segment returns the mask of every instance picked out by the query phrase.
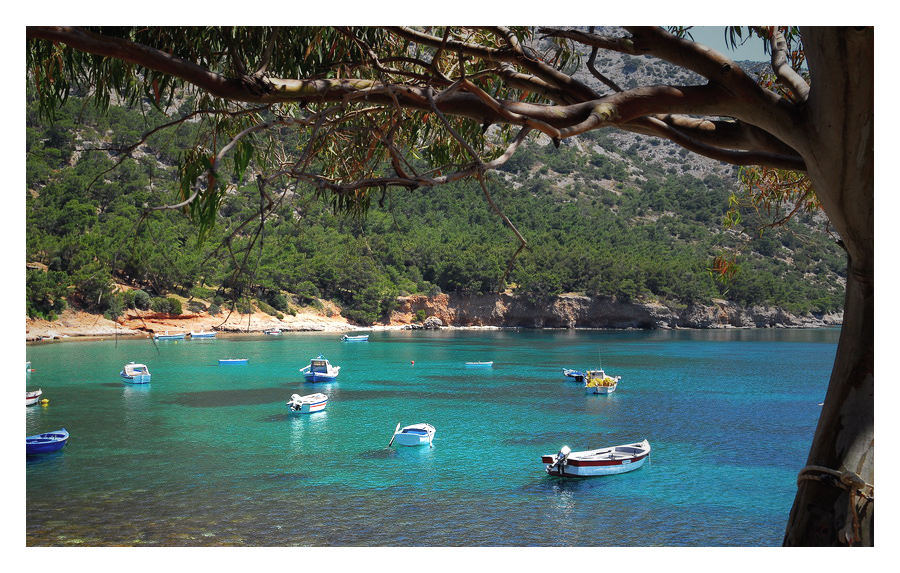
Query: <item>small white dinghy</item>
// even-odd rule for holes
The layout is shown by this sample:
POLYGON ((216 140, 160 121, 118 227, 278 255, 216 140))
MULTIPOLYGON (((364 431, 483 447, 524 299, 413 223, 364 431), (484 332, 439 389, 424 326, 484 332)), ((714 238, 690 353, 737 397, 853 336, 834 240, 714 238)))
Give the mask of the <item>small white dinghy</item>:
POLYGON ((563 446, 558 454, 552 455, 543 455, 541 459, 547 473, 554 476, 569 477, 588 477, 619 474, 632 471, 641 467, 652 451, 649 443, 646 439, 639 443, 616 446, 587 451, 572 452, 568 446, 563 446))
POLYGON ((395 441, 398 445, 405 446, 418 446, 426 444, 431 446, 436 429, 431 425, 426 423, 422 423, 410 425, 401 428, 399 423, 398 423, 393 436, 389 444, 389 448, 395 441))
POLYGON ((289 409, 292 413, 296 413, 307 414, 321 411, 325 409, 327 404, 328 398, 324 393, 316 393, 303 396, 297 394, 293 394, 290 401, 286 402, 289 409))

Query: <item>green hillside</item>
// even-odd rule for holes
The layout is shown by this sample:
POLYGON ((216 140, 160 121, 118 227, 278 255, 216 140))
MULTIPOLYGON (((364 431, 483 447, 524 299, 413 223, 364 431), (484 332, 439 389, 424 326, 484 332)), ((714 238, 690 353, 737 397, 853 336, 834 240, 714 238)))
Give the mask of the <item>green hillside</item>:
POLYGON ((207 239, 199 242, 197 227, 181 211, 157 211, 142 220, 145 207, 176 203, 178 152, 196 137, 191 123, 153 134, 128 156, 118 151, 168 119, 148 105, 142 110, 113 105, 105 116, 72 97, 53 126, 40 121, 32 101, 27 102, 26 149, 27 263, 40 263, 26 273, 28 315, 50 318, 69 305, 115 317, 130 305, 166 310, 171 293, 204 301, 184 310, 254 305, 283 314, 323 299, 336 301, 347 318, 366 325, 386 316, 400 294, 483 293, 507 289, 536 301, 567 291, 628 300, 662 300, 675 306, 722 297, 742 304, 778 306, 793 312, 841 310, 845 259, 820 217, 803 213, 783 228, 760 230, 755 212, 743 212, 744 227, 725 231, 722 222, 732 193, 738 190, 736 173, 727 165, 707 165, 670 144, 600 132, 555 146, 537 139, 488 179, 494 200, 524 235, 529 245, 517 258, 505 285, 500 282, 518 245, 513 234, 490 209, 478 185, 468 182, 415 191, 389 190, 374 199, 365 218, 334 214, 329 203, 309 189, 270 190, 280 203, 275 215, 259 228, 259 194, 249 175, 220 207, 217 224, 207 239), (715 254, 740 250, 739 271, 729 284, 715 281, 710 271, 715 254), (144 292, 116 293, 114 283, 129 285, 144 292))

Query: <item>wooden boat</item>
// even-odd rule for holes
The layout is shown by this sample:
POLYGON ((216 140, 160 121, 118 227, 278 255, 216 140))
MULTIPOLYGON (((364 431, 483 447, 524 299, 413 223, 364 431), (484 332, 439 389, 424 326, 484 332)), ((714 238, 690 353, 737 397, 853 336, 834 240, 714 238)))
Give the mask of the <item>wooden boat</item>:
POLYGON ((154 340, 176 340, 185 338, 185 333, 173 334, 170 335, 167 329, 164 334, 160 334, 154 333, 154 340))
POLYGON ((286 402, 289 409, 292 413, 298 413, 305 414, 318 412, 324 410, 327 404, 328 398, 324 393, 316 393, 303 396, 297 394, 293 394, 290 401, 286 402))
POLYGON ((40 400, 40 396, 42 395, 42 390, 38 389, 37 391, 26 391, 26 405, 32 405, 36 403, 40 400))
POLYGON ((330 381, 336 379, 340 370, 340 366, 334 366, 326 359, 321 354, 318 357, 311 360, 309 365, 300 369, 307 381, 312 382, 330 381))
POLYGON ((468 368, 492 368, 493 361, 488 361, 484 362, 466 362, 465 365, 468 368))
POLYGON ((563 477, 590 477, 619 474, 632 471, 641 467, 652 451, 648 440, 637 443, 610 447, 587 451, 573 452, 567 446, 563 446, 558 454, 552 455, 544 455, 541 459, 548 474, 563 477))
POLYGON ((370 335, 359 335, 355 336, 345 335, 340 339, 345 342, 361 342, 368 341, 370 335))
POLYGON ((249 358, 228 358, 226 359, 219 359, 218 361, 219 365, 229 365, 248 364, 249 358))
POLYGON ((602 394, 611 394, 616 390, 618 382, 621 378, 621 376, 612 377, 605 374, 604 370, 601 369, 597 370, 589 370, 586 377, 585 388, 589 393, 602 394))
POLYGON ((431 446, 436 429, 431 425, 426 423, 422 423, 410 425, 400 428, 400 424, 398 423, 390 443, 389 448, 395 441, 398 445, 405 446, 417 446, 427 444, 431 446))
POLYGON ((586 376, 587 376, 584 371, 569 369, 563 369, 563 374, 568 377, 572 378, 579 383, 583 383, 586 376))
POLYGON ((191 339, 204 339, 215 338, 217 333, 214 331, 203 331, 197 332, 191 331, 190 334, 191 339))
POLYGON ((151 379, 151 375, 147 366, 143 364, 139 364, 133 362, 126 364, 120 374, 124 382, 135 384, 142 384, 149 383, 151 379))
POLYGON ((265 330, 264 333, 266 335, 270 335, 277 336, 282 334, 281 330, 277 328, 273 329, 265 330))
POLYGON ((60 450, 66 445, 69 435, 68 431, 64 428, 57 431, 40 434, 26 437, 26 454, 41 454, 54 452, 60 450))

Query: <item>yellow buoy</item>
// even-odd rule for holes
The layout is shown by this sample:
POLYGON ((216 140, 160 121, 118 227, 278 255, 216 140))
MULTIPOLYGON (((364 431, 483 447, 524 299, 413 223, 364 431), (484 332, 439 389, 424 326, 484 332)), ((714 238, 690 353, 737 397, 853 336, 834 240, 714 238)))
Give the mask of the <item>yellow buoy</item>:
POLYGON ((47 406, 49 403, 49 399, 45 399, 47 398, 43 399, 42 398, 41 402, 40 402, 42 406, 47 406))

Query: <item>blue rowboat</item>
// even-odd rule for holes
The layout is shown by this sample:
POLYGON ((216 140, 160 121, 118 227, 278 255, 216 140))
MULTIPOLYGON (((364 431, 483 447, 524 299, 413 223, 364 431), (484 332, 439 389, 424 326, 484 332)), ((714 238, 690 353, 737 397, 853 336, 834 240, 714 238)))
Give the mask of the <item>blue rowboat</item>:
POLYGON ((230 358, 228 359, 219 359, 218 362, 221 365, 246 364, 248 364, 249 358, 230 358))
POLYGON ((54 452, 60 450, 66 445, 69 434, 65 427, 60 430, 26 437, 26 454, 41 454, 54 452))
POLYGON ((190 335, 192 339, 211 338, 215 338, 217 333, 214 331, 203 331, 197 332, 191 331, 190 335))
POLYGON ((120 374, 124 382, 135 384, 144 384, 149 383, 151 379, 151 375, 147 366, 142 364, 132 362, 125 365, 120 374))
POLYGON ((345 335, 342 337, 342 341, 347 342, 359 342, 368 341, 370 335, 361 335, 355 336, 345 335))
POLYGON ((185 338, 185 333, 175 334, 170 335, 166 329, 165 334, 154 334, 154 340, 177 340, 185 338))

